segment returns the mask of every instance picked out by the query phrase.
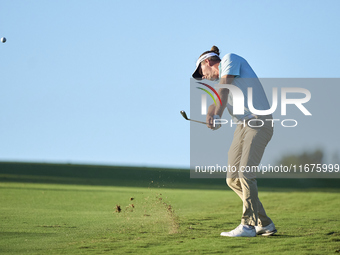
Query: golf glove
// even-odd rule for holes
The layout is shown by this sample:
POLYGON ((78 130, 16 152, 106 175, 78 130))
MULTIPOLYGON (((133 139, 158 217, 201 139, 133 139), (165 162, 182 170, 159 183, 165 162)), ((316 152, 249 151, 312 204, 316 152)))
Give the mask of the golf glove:
MULTIPOLYGON (((214 130, 216 130, 220 128, 221 126, 221 124, 218 124, 216 123, 213 129, 214 130)), ((214 120, 219 119, 220 119, 220 116, 218 115, 214 115, 213 118, 214 120)))

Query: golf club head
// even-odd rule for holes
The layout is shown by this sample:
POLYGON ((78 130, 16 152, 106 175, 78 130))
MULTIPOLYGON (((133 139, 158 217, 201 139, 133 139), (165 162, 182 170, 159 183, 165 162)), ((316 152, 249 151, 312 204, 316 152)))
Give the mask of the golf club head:
POLYGON ((189 120, 189 119, 186 114, 185 111, 181 110, 183 111, 180 111, 181 115, 187 120, 189 120))

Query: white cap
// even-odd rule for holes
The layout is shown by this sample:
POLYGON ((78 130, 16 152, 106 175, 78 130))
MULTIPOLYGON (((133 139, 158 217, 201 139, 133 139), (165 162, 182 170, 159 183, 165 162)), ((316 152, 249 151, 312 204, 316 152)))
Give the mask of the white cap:
POLYGON ((203 55, 197 60, 196 64, 196 68, 193 74, 192 75, 193 78, 197 79, 201 79, 202 77, 203 76, 199 73, 199 69, 201 62, 208 58, 212 57, 213 56, 218 56, 218 54, 214 53, 210 52, 212 53, 208 53, 203 55))

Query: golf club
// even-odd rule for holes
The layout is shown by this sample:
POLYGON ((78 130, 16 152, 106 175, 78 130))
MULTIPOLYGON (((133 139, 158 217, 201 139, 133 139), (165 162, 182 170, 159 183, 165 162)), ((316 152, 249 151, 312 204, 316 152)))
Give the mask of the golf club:
POLYGON ((195 122, 203 124, 208 124, 206 122, 196 121, 198 120, 193 120, 188 118, 185 111, 181 110, 183 111, 180 111, 181 114, 186 120, 195 122))

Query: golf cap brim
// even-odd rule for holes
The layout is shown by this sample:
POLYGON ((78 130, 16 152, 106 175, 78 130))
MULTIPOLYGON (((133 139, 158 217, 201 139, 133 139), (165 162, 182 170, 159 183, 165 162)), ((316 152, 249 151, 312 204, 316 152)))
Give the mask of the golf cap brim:
POLYGON ((192 75, 193 78, 198 79, 202 79, 202 75, 199 73, 201 62, 208 58, 212 57, 213 56, 219 56, 215 53, 209 53, 205 54, 198 59, 196 63, 196 68, 193 74, 192 75))

